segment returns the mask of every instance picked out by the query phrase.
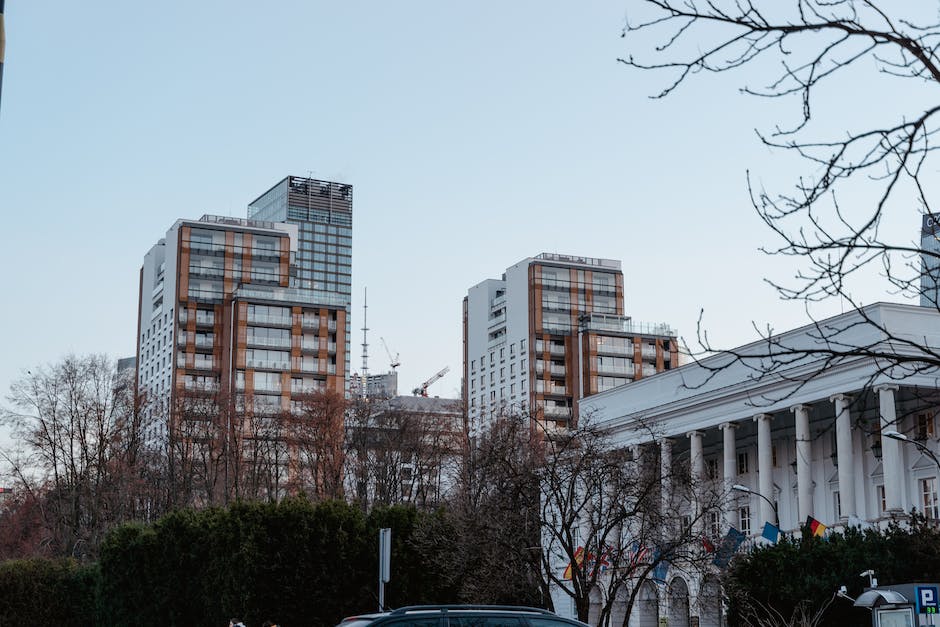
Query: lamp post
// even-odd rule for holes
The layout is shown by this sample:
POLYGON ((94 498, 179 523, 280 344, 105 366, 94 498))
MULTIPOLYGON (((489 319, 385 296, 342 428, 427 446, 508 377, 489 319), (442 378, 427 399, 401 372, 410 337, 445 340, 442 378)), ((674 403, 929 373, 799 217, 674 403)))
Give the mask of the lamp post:
POLYGON ((759 492, 751 489, 741 484, 732 484, 732 490, 755 495, 765 500, 771 507, 773 511, 775 520, 774 523, 779 529, 780 524, 779 519, 779 515, 776 504, 767 497, 759 492))
POLYGON ((911 439, 906 435, 894 430, 887 431, 883 431, 881 435, 895 440, 915 445, 918 449, 930 457, 937 466, 940 470, 940 461, 934 452, 922 443, 916 440, 911 439))

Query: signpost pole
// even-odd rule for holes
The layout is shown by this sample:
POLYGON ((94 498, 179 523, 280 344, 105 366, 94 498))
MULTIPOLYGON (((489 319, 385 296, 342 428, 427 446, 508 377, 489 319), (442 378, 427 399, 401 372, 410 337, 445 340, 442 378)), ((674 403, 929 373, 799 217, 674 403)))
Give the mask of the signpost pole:
POLYGON ((390 579, 391 530, 390 528, 383 528, 379 530, 379 577, 378 586, 379 612, 385 611, 384 591, 384 586, 390 579))

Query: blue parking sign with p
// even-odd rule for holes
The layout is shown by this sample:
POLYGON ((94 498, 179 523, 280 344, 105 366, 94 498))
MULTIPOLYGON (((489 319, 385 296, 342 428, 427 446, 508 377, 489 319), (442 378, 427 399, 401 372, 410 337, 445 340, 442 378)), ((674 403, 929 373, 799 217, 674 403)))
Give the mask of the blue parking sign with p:
POLYGON ((940 611, 940 589, 936 586, 917 586, 915 591, 916 593, 916 612, 919 614, 938 614, 940 611))

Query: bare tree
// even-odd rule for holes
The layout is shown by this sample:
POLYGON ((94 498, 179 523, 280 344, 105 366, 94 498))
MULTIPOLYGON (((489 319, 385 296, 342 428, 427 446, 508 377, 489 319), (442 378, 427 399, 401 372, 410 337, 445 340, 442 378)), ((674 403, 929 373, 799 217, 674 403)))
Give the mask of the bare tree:
MULTIPOLYGON (((797 113, 789 124, 777 122, 757 134, 766 146, 794 155, 807 168, 789 191, 775 192, 762 188, 748 172, 748 187, 754 209, 777 241, 762 249, 768 254, 792 258, 797 268, 793 282, 768 281, 783 299, 812 303, 833 299, 855 310, 855 317, 838 326, 816 322, 807 342, 794 344, 773 336, 771 329, 759 329, 765 346, 729 356, 753 369, 755 376, 780 374, 801 361, 816 360, 815 372, 823 372, 849 357, 868 357, 880 365, 878 375, 897 379, 940 365, 940 355, 923 341, 904 336, 872 316, 852 290, 865 282, 884 280, 885 292, 915 299, 937 310, 937 286, 940 275, 940 246, 922 245, 911 237, 894 235, 884 222, 893 214, 916 207, 923 213, 924 234, 940 233, 931 201, 933 143, 940 106, 927 91, 940 83, 940 22, 934 5, 885 3, 868 0, 794 0, 789 2, 669 0, 641 0, 622 33, 632 53, 619 60, 631 67, 662 74, 666 81, 656 98, 664 98, 700 75, 752 71, 743 92, 760 98, 793 100, 797 113), (845 112, 857 107, 860 88, 868 87, 889 93, 900 86, 915 87, 848 128, 845 112), (860 326, 876 331, 874 340, 860 345, 855 335, 860 326), (853 89, 838 89, 840 80, 850 80, 853 89)), ((700 326, 699 341, 703 354, 715 351, 700 326)))
POLYGON ((349 485, 354 486, 355 498, 365 510, 374 505, 412 504, 423 509, 434 508, 443 502, 448 491, 457 481, 462 437, 462 411, 459 403, 425 398, 400 397, 392 399, 360 399, 351 407, 347 417, 347 473, 349 485))
POLYGON ((25 492, 21 504, 39 508, 45 532, 44 541, 52 554, 77 556, 94 553, 104 534, 113 524, 141 517, 150 477, 147 457, 142 453, 140 408, 130 389, 118 387, 113 365, 103 356, 69 357, 61 362, 30 372, 12 385, 9 398, 12 408, 2 411, 3 419, 22 448, 20 453, 3 453, 19 489, 25 492))
POLYGON ((286 431, 291 466, 290 481, 295 491, 301 491, 316 499, 339 499, 344 497, 344 416, 346 409, 346 402, 342 395, 334 392, 313 392, 300 398, 298 408, 289 415, 286 431))
MULTIPOLYGON (((460 499, 455 506, 466 528, 461 535, 473 538, 474 546, 463 551, 468 571, 511 573, 510 578, 517 581, 534 580, 529 588, 538 592, 541 604, 552 607, 554 598, 571 598, 579 619, 597 625, 609 625, 616 610, 629 619, 643 585, 678 571, 699 575, 714 558, 704 550, 702 534, 704 518, 718 507, 722 493, 704 485, 692 485, 687 459, 663 469, 654 446, 627 450, 613 446, 606 433, 584 416, 577 430, 543 432, 529 416, 505 416, 496 421, 468 450, 460 499)), ((467 599, 496 598, 510 589, 520 596, 528 591, 497 576, 468 577, 467 599)))

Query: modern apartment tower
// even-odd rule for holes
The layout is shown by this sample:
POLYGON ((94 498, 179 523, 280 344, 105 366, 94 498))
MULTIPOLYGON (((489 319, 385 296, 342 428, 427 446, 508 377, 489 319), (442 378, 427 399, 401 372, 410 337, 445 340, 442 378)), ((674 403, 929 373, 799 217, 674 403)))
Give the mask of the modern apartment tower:
POLYGON ((485 427, 491 419, 502 414, 528 413, 549 428, 565 428, 578 422, 578 399, 678 365, 676 334, 665 325, 638 325, 624 315, 623 278, 620 261, 544 253, 510 266, 500 279, 489 279, 471 288, 464 300, 464 399, 473 432, 485 427))
POLYGON ((922 217, 921 245, 922 255, 922 273, 920 279, 920 305, 924 307, 940 308, 940 302, 938 302, 940 281, 940 218, 928 213, 922 217))
MULTIPOLYGON (((140 277, 137 365, 138 388, 150 399, 173 402, 184 396, 212 395, 237 410, 255 415, 290 411, 297 396, 314 391, 345 392, 348 357, 348 295, 320 289, 317 283, 296 284, 301 268, 296 262, 303 250, 298 224, 203 215, 199 220, 178 220, 146 255, 140 277)), ((154 419, 147 434, 150 441, 160 441, 173 426, 154 419)))
MULTIPOLYGON (((298 248, 296 256, 296 274, 290 277, 290 286, 332 295, 346 304, 347 310, 344 333, 344 355, 350 355, 350 320, 348 311, 351 295, 353 186, 348 184, 288 175, 248 205, 248 219, 292 224, 298 227, 298 248)), ((348 387, 350 363, 348 359, 343 362, 344 378, 348 387)))

